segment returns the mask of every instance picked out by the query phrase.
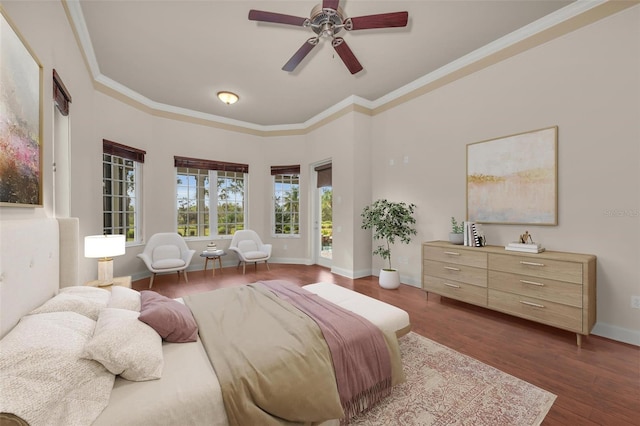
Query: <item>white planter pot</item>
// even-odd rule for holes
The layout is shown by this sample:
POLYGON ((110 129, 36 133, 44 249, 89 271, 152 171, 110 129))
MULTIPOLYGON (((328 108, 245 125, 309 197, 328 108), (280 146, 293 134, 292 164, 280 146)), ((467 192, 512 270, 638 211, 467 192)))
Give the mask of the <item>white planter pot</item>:
POLYGON ((400 284, 400 279, 399 272, 396 270, 381 269, 379 276, 379 284, 382 288, 389 289, 397 289, 400 284))
POLYGON ((453 244, 462 245, 464 242, 464 234, 460 233, 449 233, 449 241, 453 244))

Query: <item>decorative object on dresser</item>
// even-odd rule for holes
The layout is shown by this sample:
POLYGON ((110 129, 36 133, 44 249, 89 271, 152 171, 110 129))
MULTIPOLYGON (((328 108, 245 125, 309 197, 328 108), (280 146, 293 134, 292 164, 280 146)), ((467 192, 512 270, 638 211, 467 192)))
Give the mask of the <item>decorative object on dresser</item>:
POLYGON ((464 243, 464 232, 463 234, 464 229, 463 224, 459 224, 456 219, 452 215, 451 220, 452 229, 449 235, 449 241, 453 244, 460 245, 464 243))
POLYGON ((113 234, 115 235, 102 235, 86 236, 84 242, 84 256, 88 258, 99 258, 98 265, 98 280, 101 286, 107 286, 113 284, 113 257, 125 254, 125 235, 113 234))
POLYGON ((482 229, 480 225, 474 222, 465 221, 463 224, 463 242, 465 246, 474 247, 482 247, 486 245, 486 238, 482 229))
POLYGON ((513 242, 505 245, 505 250, 511 251, 515 251, 529 253, 539 253, 545 251, 545 248, 540 245, 542 244, 530 243, 525 244, 513 242))
POLYGON ((411 241, 411 236, 418 234, 413 226, 416 222, 413 214, 416 207, 413 203, 407 204, 403 202, 391 202, 385 199, 379 199, 372 204, 365 207, 361 213, 362 221, 361 229, 373 229, 373 240, 383 240, 386 245, 379 245, 372 253, 379 256, 388 261, 388 268, 382 268, 379 277, 379 283, 381 287, 388 289, 395 289, 399 287, 400 281, 398 270, 392 267, 391 258, 391 245, 395 243, 396 237, 401 242, 407 244, 411 241))
POLYGON ((499 246, 489 246, 475 248, 453 245, 445 241, 423 242, 422 287, 426 291, 577 333, 577 345, 581 346, 582 336, 589 335, 596 321, 596 255, 549 251, 537 253, 510 252, 499 246))
POLYGON ((545 248, 540 244, 534 242, 531 234, 527 231, 519 237, 519 242, 514 242, 510 243, 505 246, 505 250, 512 251, 516 251, 530 253, 539 253, 545 251, 545 248))

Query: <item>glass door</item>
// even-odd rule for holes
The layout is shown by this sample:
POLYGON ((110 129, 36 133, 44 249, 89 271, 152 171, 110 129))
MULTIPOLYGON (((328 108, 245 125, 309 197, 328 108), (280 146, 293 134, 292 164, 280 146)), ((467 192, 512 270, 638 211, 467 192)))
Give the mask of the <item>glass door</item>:
POLYGON ((320 221, 320 239, 319 256, 321 260, 328 263, 329 267, 332 259, 332 245, 333 241, 332 228, 332 186, 326 186, 319 188, 319 205, 320 209, 319 213, 320 221))
POLYGON ((313 251, 315 263, 322 266, 330 268, 332 265, 333 237, 332 218, 332 195, 331 162, 318 165, 314 168, 316 175, 316 179, 314 203, 314 237, 313 235, 314 247, 313 251))

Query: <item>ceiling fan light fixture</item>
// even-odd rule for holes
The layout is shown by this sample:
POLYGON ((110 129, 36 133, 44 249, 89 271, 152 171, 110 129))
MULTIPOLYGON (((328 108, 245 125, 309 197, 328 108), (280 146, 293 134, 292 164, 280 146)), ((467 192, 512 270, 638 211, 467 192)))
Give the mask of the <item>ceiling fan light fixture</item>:
POLYGON ((217 93, 217 97, 224 103, 228 105, 234 104, 235 103, 239 100, 239 96, 232 92, 226 91, 221 91, 217 93))

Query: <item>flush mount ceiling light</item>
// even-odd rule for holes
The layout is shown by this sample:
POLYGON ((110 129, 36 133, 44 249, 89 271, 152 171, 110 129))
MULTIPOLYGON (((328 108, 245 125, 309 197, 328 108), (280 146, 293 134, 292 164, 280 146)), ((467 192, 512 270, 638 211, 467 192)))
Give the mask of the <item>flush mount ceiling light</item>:
POLYGON ((234 93, 226 91, 222 91, 217 93, 218 98, 224 103, 228 105, 236 103, 239 99, 238 95, 234 93))

